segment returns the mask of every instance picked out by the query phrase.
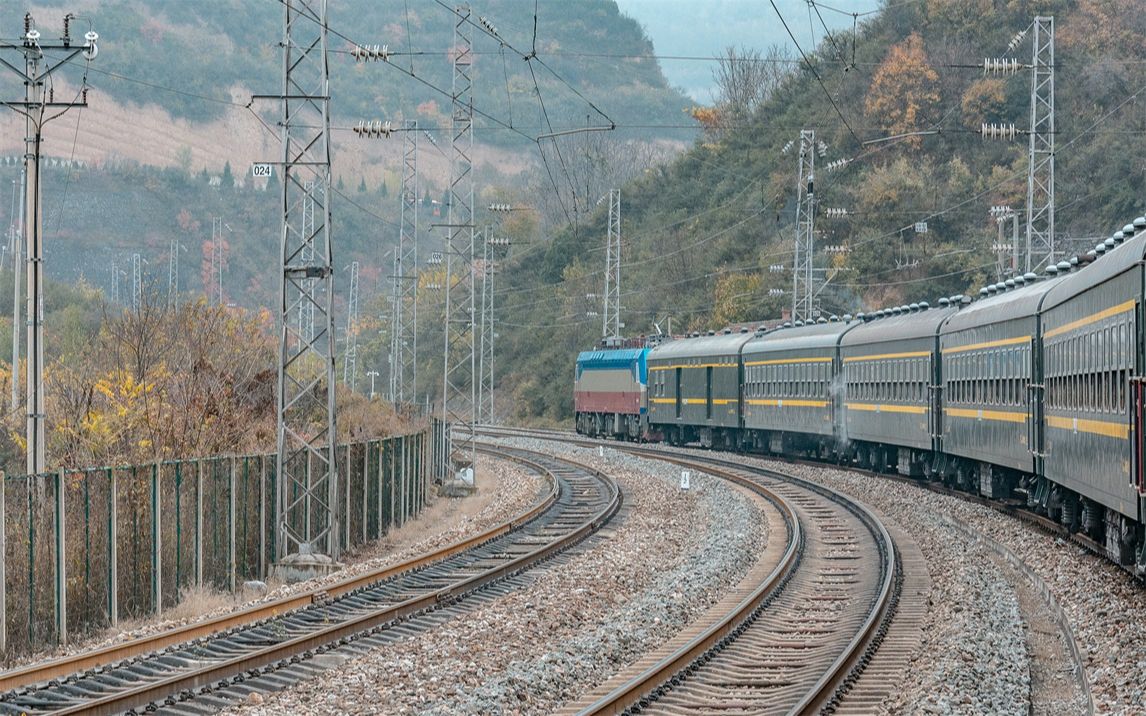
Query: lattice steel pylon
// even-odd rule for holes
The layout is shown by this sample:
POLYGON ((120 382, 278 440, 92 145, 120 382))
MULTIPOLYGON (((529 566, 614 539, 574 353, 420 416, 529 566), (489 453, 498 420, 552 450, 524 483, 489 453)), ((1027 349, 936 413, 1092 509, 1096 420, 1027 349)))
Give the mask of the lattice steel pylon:
MULTIPOLYGON (((315 182, 306 182, 304 186, 305 194, 302 205, 302 231, 304 236, 310 237, 314 236, 314 217, 316 203, 314 193, 315 182)), ((298 309, 298 333, 307 340, 313 340, 314 334, 314 302, 307 301, 299 304, 298 309)), ((300 261, 303 265, 310 265, 314 259, 314 244, 309 241, 301 248, 300 261)), ((312 287, 316 279, 304 279, 312 287)))
POLYGON ((133 313, 139 314, 142 308, 142 259, 140 253, 132 253, 132 293, 131 300, 133 313))
POLYGON ((179 252, 181 249, 181 245, 177 238, 172 238, 169 243, 168 272, 168 278, 167 301, 168 308, 174 309, 178 306, 179 274, 179 252))
POLYGON ((344 358, 343 382, 352 389, 356 386, 357 364, 357 340, 359 307, 359 262, 355 261, 350 264, 349 293, 344 358))
POLYGON ((280 362, 277 395, 277 445, 276 466, 279 513, 277 548, 280 563, 286 555, 320 553, 336 558, 339 551, 337 505, 338 489, 335 442, 335 353, 332 309, 333 277, 330 204, 329 83, 326 0, 284 0, 282 93, 276 97, 281 103, 282 180, 281 205, 280 362), (314 335, 304 335, 296 322, 300 306, 313 306, 315 327, 314 335), (303 226, 303 205, 309 194, 316 200, 313 225, 303 226), (314 250, 307 260, 302 257, 307 246, 314 250))
POLYGON ((1054 16, 1036 16, 1033 25, 1033 46, 1027 201, 1027 225, 1025 271, 1037 271, 1044 266, 1055 263, 1055 234, 1054 159, 1055 150, 1054 43, 1054 16))
POLYGON ((212 284, 208 293, 208 298, 219 305, 223 305, 223 269, 224 257, 222 227, 222 217, 213 217, 212 224, 212 246, 210 270, 211 274, 210 279, 212 284))
MULTIPOLYGON (((475 318, 473 184, 472 163, 473 139, 472 128, 473 114, 471 65, 472 61, 472 43, 469 5, 455 7, 453 59, 451 143, 451 166, 445 259, 445 321, 444 332, 442 410, 443 420, 452 426, 452 439, 460 442, 460 453, 469 453, 469 466, 474 464, 474 425, 476 421, 475 318)), ((449 472, 449 459, 442 461, 442 471, 449 472)))
POLYGON ((481 317, 480 346, 478 366, 479 376, 479 387, 477 416, 480 423, 490 425, 497 424, 494 395, 495 389, 495 345, 497 334, 495 299, 496 278, 500 261, 505 255, 510 243, 509 238, 494 236, 492 227, 487 226, 482 239, 483 249, 483 256, 481 278, 481 317))
POLYGON ((620 316, 621 242, 620 227, 620 189, 611 189, 608 196, 609 204, 606 253, 606 263, 602 318, 602 337, 620 337, 620 316))
POLYGON ((793 297, 792 322, 815 320, 819 312, 816 301, 815 273, 813 260, 814 256, 814 176, 816 148, 814 130, 802 130, 800 136, 797 192, 795 249, 793 264, 793 297))
POLYGON ((418 223, 417 213, 419 190, 417 161, 418 141, 417 121, 405 120, 402 185, 400 195, 401 206, 399 239, 392 282, 392 343, 390 373, 390 395, 393 402, 400 404, 416 402, 417 372, 417 247, 416 242, 418 223))

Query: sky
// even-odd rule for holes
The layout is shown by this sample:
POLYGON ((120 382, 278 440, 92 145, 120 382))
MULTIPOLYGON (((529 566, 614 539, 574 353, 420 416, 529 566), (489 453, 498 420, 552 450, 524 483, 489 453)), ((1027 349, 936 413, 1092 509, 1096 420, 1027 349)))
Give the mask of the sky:
MULTIPOLYGON (((653 43, 668 81, 700 103, 712 103, 712 77, 713 61, 666 59, 665 55, 713 58, 729 46, 753 48, 763 51, 773 44, 783 44, 795 55, 797 51, 768 0, 616 0, 621 11, 642 24, 653 43)), ((880 8, 881 0, 828 0, 826 4, 816 0, 814 5, 805 0, 774 0, 801 48, 807 51, 824 38, 824 25, 833 30, 851 30, 853 23, 852 13, 866 13, 880 8)))

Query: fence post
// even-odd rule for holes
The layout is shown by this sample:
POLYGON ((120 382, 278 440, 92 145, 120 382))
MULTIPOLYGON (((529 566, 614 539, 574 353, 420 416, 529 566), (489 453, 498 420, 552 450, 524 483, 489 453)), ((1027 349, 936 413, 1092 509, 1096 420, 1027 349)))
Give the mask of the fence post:
POLYGON ((203 538, 202 534, 203 522, 203 486, 202 459, 197 459, 196 464, 196 495, 195 544, 196 555, 195 559, 196 573, 196 586, 201 588, 203 584, 203 538))
POLYGON ((64 496, 65 482, 64 469, 59 469, 56 474, 56 532, 55 536, 56 578, 57 632, 59 644, 67 644, 67 591, 66 568, 65 535, 65 501, 64 496))
POLYGON ((382 467, 383 455, 386 449, 383 448, 384 440, 378 440, 378 458, 374 465, 378 483, 378 538, 382 541, 382 537, 386 532, 385 512, 383 512, 383 497, 386 493, 386 483, 382 476, 382 467))
POLYGON ((362 502, 363 506, 362 519, 362 542, 365 544, 368 540, 368 510, 369 458, 371 447, 371 441, 367 440, 364 444, 362 467, 362 502))
POLYGON ((7 585, 6 572, 6 472, 0 468, 0 653, 7 653, 7 628, 6 589, 7 585))
POLYGON ((118 543, 117 534, 118 512, 117 478, 114 468, 107 468, 109 487, 109 524, 108 589, 109 624, 114 628, 118 623, 118 543))
POLYGON ((228 481, 229 485, 228 508, 228 554, 229 588, 232 593, 236 591, 237 555, 236 550, 236 502, 235 489, 236 485, 235 464, 235 457, 231 456, 229 460, 228 481))
POLYGON ((152 530, 152 588, 153 610, 156 615, 162 612, 162 550, 161 505, 159 480, 160 472, 160 462, 157 460, 152 469, 151 490, 152 530))
POLYGON ((347 550, 351 547, 350 535, 351 509, 350 511, 351 501, 352 473, 353 467, 350 460, 353 444, 347 444, 345 450, 345 458, 343 462, 345 465, 345 480, 342 484, 345 504, 345 513, 343 535, 343 549, 347 550))
POLYGON ((267 529, 266 518, 266 486, 267 472, 266 467, 267 461, 265 456, 259 456, 260 465, 259 488, 259 540, 258 573, 260 581, 267 577, 265 559, 267 529))

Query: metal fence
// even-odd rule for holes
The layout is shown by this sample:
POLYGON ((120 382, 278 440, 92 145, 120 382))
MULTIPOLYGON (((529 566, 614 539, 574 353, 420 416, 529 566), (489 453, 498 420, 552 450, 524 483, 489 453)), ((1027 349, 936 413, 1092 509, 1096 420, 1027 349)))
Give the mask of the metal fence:
MULTIPOLYGON (((120 620, 154 614, 177 603, 183 589, 205 586, 232 591, 245 580, 264 579, 275 561, 277 520, 275 458, 274 454, 203 458, 141 465, 70 470, 32 476, 5 476, 0 494, 0 651, 6 656, 66 643, 71 635, 113 626, 120 620)), ((338 447, 340 548, 345 550, 379 538, 419 512, 425 503, 433 456, 430 443, 439 440, 444 428, 435 421, 425 431, 338 447)))

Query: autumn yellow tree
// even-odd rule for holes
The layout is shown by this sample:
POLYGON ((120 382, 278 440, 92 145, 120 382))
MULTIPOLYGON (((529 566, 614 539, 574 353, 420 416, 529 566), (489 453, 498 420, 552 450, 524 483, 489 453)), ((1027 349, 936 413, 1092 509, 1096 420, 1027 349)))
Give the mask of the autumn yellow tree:
MULTIPOLYGON (((909 134, 925 128, 940 99, 938 88, 938 75, 930 65, 920 35, 913 33, 902 42, 892 47, 875 73, 865 101, 865 111, 868 117, 878 122, 892 135, 909 134)), ((919 147, 920 137, 905 138, 904 143, 913 148, 919 147)))

